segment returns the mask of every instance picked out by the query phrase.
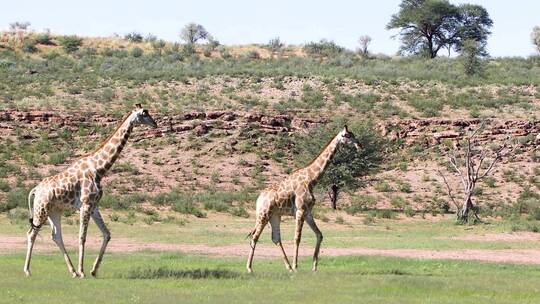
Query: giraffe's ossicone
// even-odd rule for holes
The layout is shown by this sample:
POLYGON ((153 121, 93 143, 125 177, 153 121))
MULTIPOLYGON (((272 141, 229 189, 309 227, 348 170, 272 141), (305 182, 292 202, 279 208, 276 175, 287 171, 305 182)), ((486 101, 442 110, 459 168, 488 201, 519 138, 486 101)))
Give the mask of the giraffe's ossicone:
POLYGON ((50 177, 46 178, 30 191, 28 199, 30 218, 30 229, 27 234, 28 246, 24 269, 25 275, 30 276, 30 261, 35 240, 42 225, 48 220, 52 229, 52 239, 58 246, 63 255, 69 271, 73 277, 84 277, 84 248, 89 220, 92 218, 103 234, 103 242, 99 254, 96 259, 91 273, 95 277, 110 237, 110 233, 105 224, 98 208, 98 203, 102 195, 101 180, 119 156, 129 137, 134 126, 144 124, 155 128, 157 125, 146 109, 137 104, 135 109, 127 114, 111 135, 93 152, 80 158, 62 172, 50 177), (63 244, 61 229, 61 217, 62 211, 67 208, 75 208, 80 210, 79 255, 78 271, 75 270, 63 244))
POLYGON ((258 197, 256 204, 256 224, 251 234, 251 249, 247 263, 247 271, 252 273, 252 263, 256 244, 265 226, 269 222, 272 229, 272 241, 280 248, 286 268, 290 271, 297 270, 298 251, 304 219, 316 235, 317 241, 313 257, 313 272, 317 269, 319 250, 323 237, 315 222, 311 211, 315 201, 312 191, 317 181, 327 167, 340 144, 353 144, 359 149, 358 142, 351 131, 345 126, 321 151, 309 165, 290 174, 283 180, 263 190, 258 197), (281 215, 293 215, 296 221, 294 255, 292 268, 282 245, 280 231, 281 215))

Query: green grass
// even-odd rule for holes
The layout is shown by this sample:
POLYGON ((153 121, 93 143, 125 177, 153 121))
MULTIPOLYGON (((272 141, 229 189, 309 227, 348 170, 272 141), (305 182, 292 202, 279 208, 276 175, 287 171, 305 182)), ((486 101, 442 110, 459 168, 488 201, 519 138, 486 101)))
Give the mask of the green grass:
POLYGON ((58 255, 36 255, 32 262, 33 277, 25 278, 22 272, 23 255, 5 255, 0 260, 0 282, 3 293, 0 303, 84 303, 88 302, 129 303, 290 303, 358 303, 411 303, 470 303, 538 303, 540 299, 540 266, 502 265, 472 262, 438 261, 359 256, 355 257, 322 258, 318 272, 314 274, 309 269, 310 259, 302 258, 298 273, 288 274, 279 259, 256 259, 254 266, 255 274, 249 275, 244 272, 245 259, 241 258, 219 258, 201 255, 197 256, 168 253, 164 254, 143 252, 135 254, 110 254, 106 256, 98 279, 72 279, 68 274, 62 258, 58 255))
MULTIPOLYGON (((490 224, 481 224, 473 226, 456 225, 453 217, 440 221, 414 219, 414 221, 383 218, 383 215, 378 216, 367 226, 361 217, 346 217, 340 212, 332 218, 342 217, 345 223, 333 223, 317 220, 318 225, 324 236, 322 247, 348 248, 357 247, 383 249, 420 249, 443 250, 476 249, 540 249, 540 243, 526 240, 503 241, 463 240, 458 237, 514 232, 517 224, 511 221, 494 221, 490 224)), ((104 216, 112 234, 112 242, 120 237, 145 242, 180 244, 203 244, 213 246, 220 246, 234 244, 244 244, 248 246, 246 236, 256 222, 253 216, 246 218, 209 212, 207 218, 186 217, 176 214, 176 221, 154 223, 150 226, 144 220, 148 215, 133 212, 113 211, 121 219, 115 222, 110 220, 109 212, 105 211, 104 216), (123 220, 131 215, 131 220, 123 220), (182 225, 177 224, 181 221, 182 225)), ((29 225, 25 220, 12 225, 4 216, 0 216, 0 230, 2 235, 25 235, 29 225)), ((284 217, 281 225, 282 237, 286 248, 292 247, 294 233, 294 220, 290 217, 284 217)), ((62 229, 65 238, 75 239, 78 234, 78 226, 75 220, 79 215, 73 214, 70 226, 64 218, 62 229)), ((302 247, 312 248, 315 243, 314 233, 305 224, 302 237, 302 247)), ((269 226, 267 226, 261 235, 260 244, 272 246, 269 226)), ((100 238, 99 231, 92 221, 89 230, 89 237, 100 238)), ((48 225, 39 233, 44 241, 51 243, 48 225)), ((329 211, 326 216, 331 215, 329 211)))

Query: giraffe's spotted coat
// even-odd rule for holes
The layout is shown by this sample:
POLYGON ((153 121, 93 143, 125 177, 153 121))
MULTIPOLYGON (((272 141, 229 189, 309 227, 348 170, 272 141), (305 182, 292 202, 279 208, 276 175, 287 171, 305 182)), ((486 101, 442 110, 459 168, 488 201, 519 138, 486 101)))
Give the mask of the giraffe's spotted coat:
POLYGON ((63 254, 69 271, 72 275, 84 277, 83 262, 86 233, 91 216, 101 231, 104 238, 101 249, 92 271, 92 275, 96 274, 98 268, 110 237, 110 233, 105 225, 97 207, 99 201, 102 195, 101 181, 103 177, 118 157, 126 143, 135 125, 146 124, 156 128, 156 124, 146 110, 137 105, 136 109, 127 115, 114 131, 94 152, 80 158, 62 172, 42 180, 29 194, 29 202, 31 227, 28 233, 28 249, 24 268, 25 274, 30 275, 29 269, 32 250, 36 237, 41 227, 48 219, 52 228, 52 236, 63 254), (78 273, 76 273, 62 241, 60 221, 62 211, 67 208, 76 208, 80 210, 79 257, 78 273))
POLYGON ((262 191, 257 200, 256 211, 257 217, 255 227, 251 234, 252 239, 251 244, 251 251, 248 259, 247 266, 248 272, 252 272, 252 262, 257 241, 265 226, 269 221, 272 229, 272 240, 281 250, 286 268, 293 271, 297 266, 298 251, 304 219, 317 236, 317 242, 313 259, 313 270, 316 270, 320 245, 322 241, 322 234, 315 223, 311 210, 315 202, 315 200, 312 190, 319 178, 327 167, 338 147, 342 143, 353 143, 358 149, 358 144, 352 133, 345 126, 322 150, 318 156, 307 166, 292 173, 282 181, 271 186, 262 191), (288 215, 295 216, 296 223, 295 236, 295 246, 293 264, 292 268, 281 244, 280 227, 281 215, 288 215))

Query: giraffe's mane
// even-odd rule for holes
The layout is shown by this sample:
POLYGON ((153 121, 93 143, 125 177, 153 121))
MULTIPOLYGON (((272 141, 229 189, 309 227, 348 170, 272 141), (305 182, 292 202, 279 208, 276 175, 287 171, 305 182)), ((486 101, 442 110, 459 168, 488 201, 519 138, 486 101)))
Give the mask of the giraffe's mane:
POLYGON ((110 133, 106 139, 104 140, 92 151, 83 155, 82 157, 90 156, 91 155, 95 153, 106 145, 109 141, 116 133, 124 123, 129 117, 132 113, 130 112, 128 113, 127 113, 117 125, 114 130, 110 133))
POLYGON ((329 139, 329 140, 325 145, 324 147, 320 149, 319 153, 310 161, 310 163, 304 166, 293 171, 292 173, 294 173, 298 171, 308 167, 312 165, 321 155, 327 148, 336 137, 338 135, 336 135, 329 139))

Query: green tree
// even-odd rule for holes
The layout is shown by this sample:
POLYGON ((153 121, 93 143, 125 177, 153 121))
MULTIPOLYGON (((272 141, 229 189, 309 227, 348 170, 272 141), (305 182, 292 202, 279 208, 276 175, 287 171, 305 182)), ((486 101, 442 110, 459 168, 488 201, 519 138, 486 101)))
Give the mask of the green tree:
MULTIPOLYGON (((376 170, 383 159, 383 152, 386 141, 368 124, 358 122, 354 122, 348 128, 353 132, 361 147, 359 151, 352 145, 342 145, 338 150, 318 182, 317 187, 320 190, 329 190, 336 200, 337 194, 341 191, 352 191, 361 186, 360 177, 368 174, 376 170)), ((326 143, 333 138, 344 125, 343 121, 336 121, 326 125, 312 130, 308 134, 298 137, 292 152, 295 154, 295 161, 298 166, 304 166, 317 156, 326 143)))
POLYGON ((459 51, 466 40, 472 39, 478 42, 484 51, 490 33, 489 29, 493 24, 486 10, 478 5, 465 4, 458 6, 452 5, 446 0, 403 0, 398 13, 393 15, 386 29, 400 29, 400 37, 402 44, 399 52, 424 55, 430 58, 435 58, 441 49, 446 48, 450 51, 454 49, 459 51))

